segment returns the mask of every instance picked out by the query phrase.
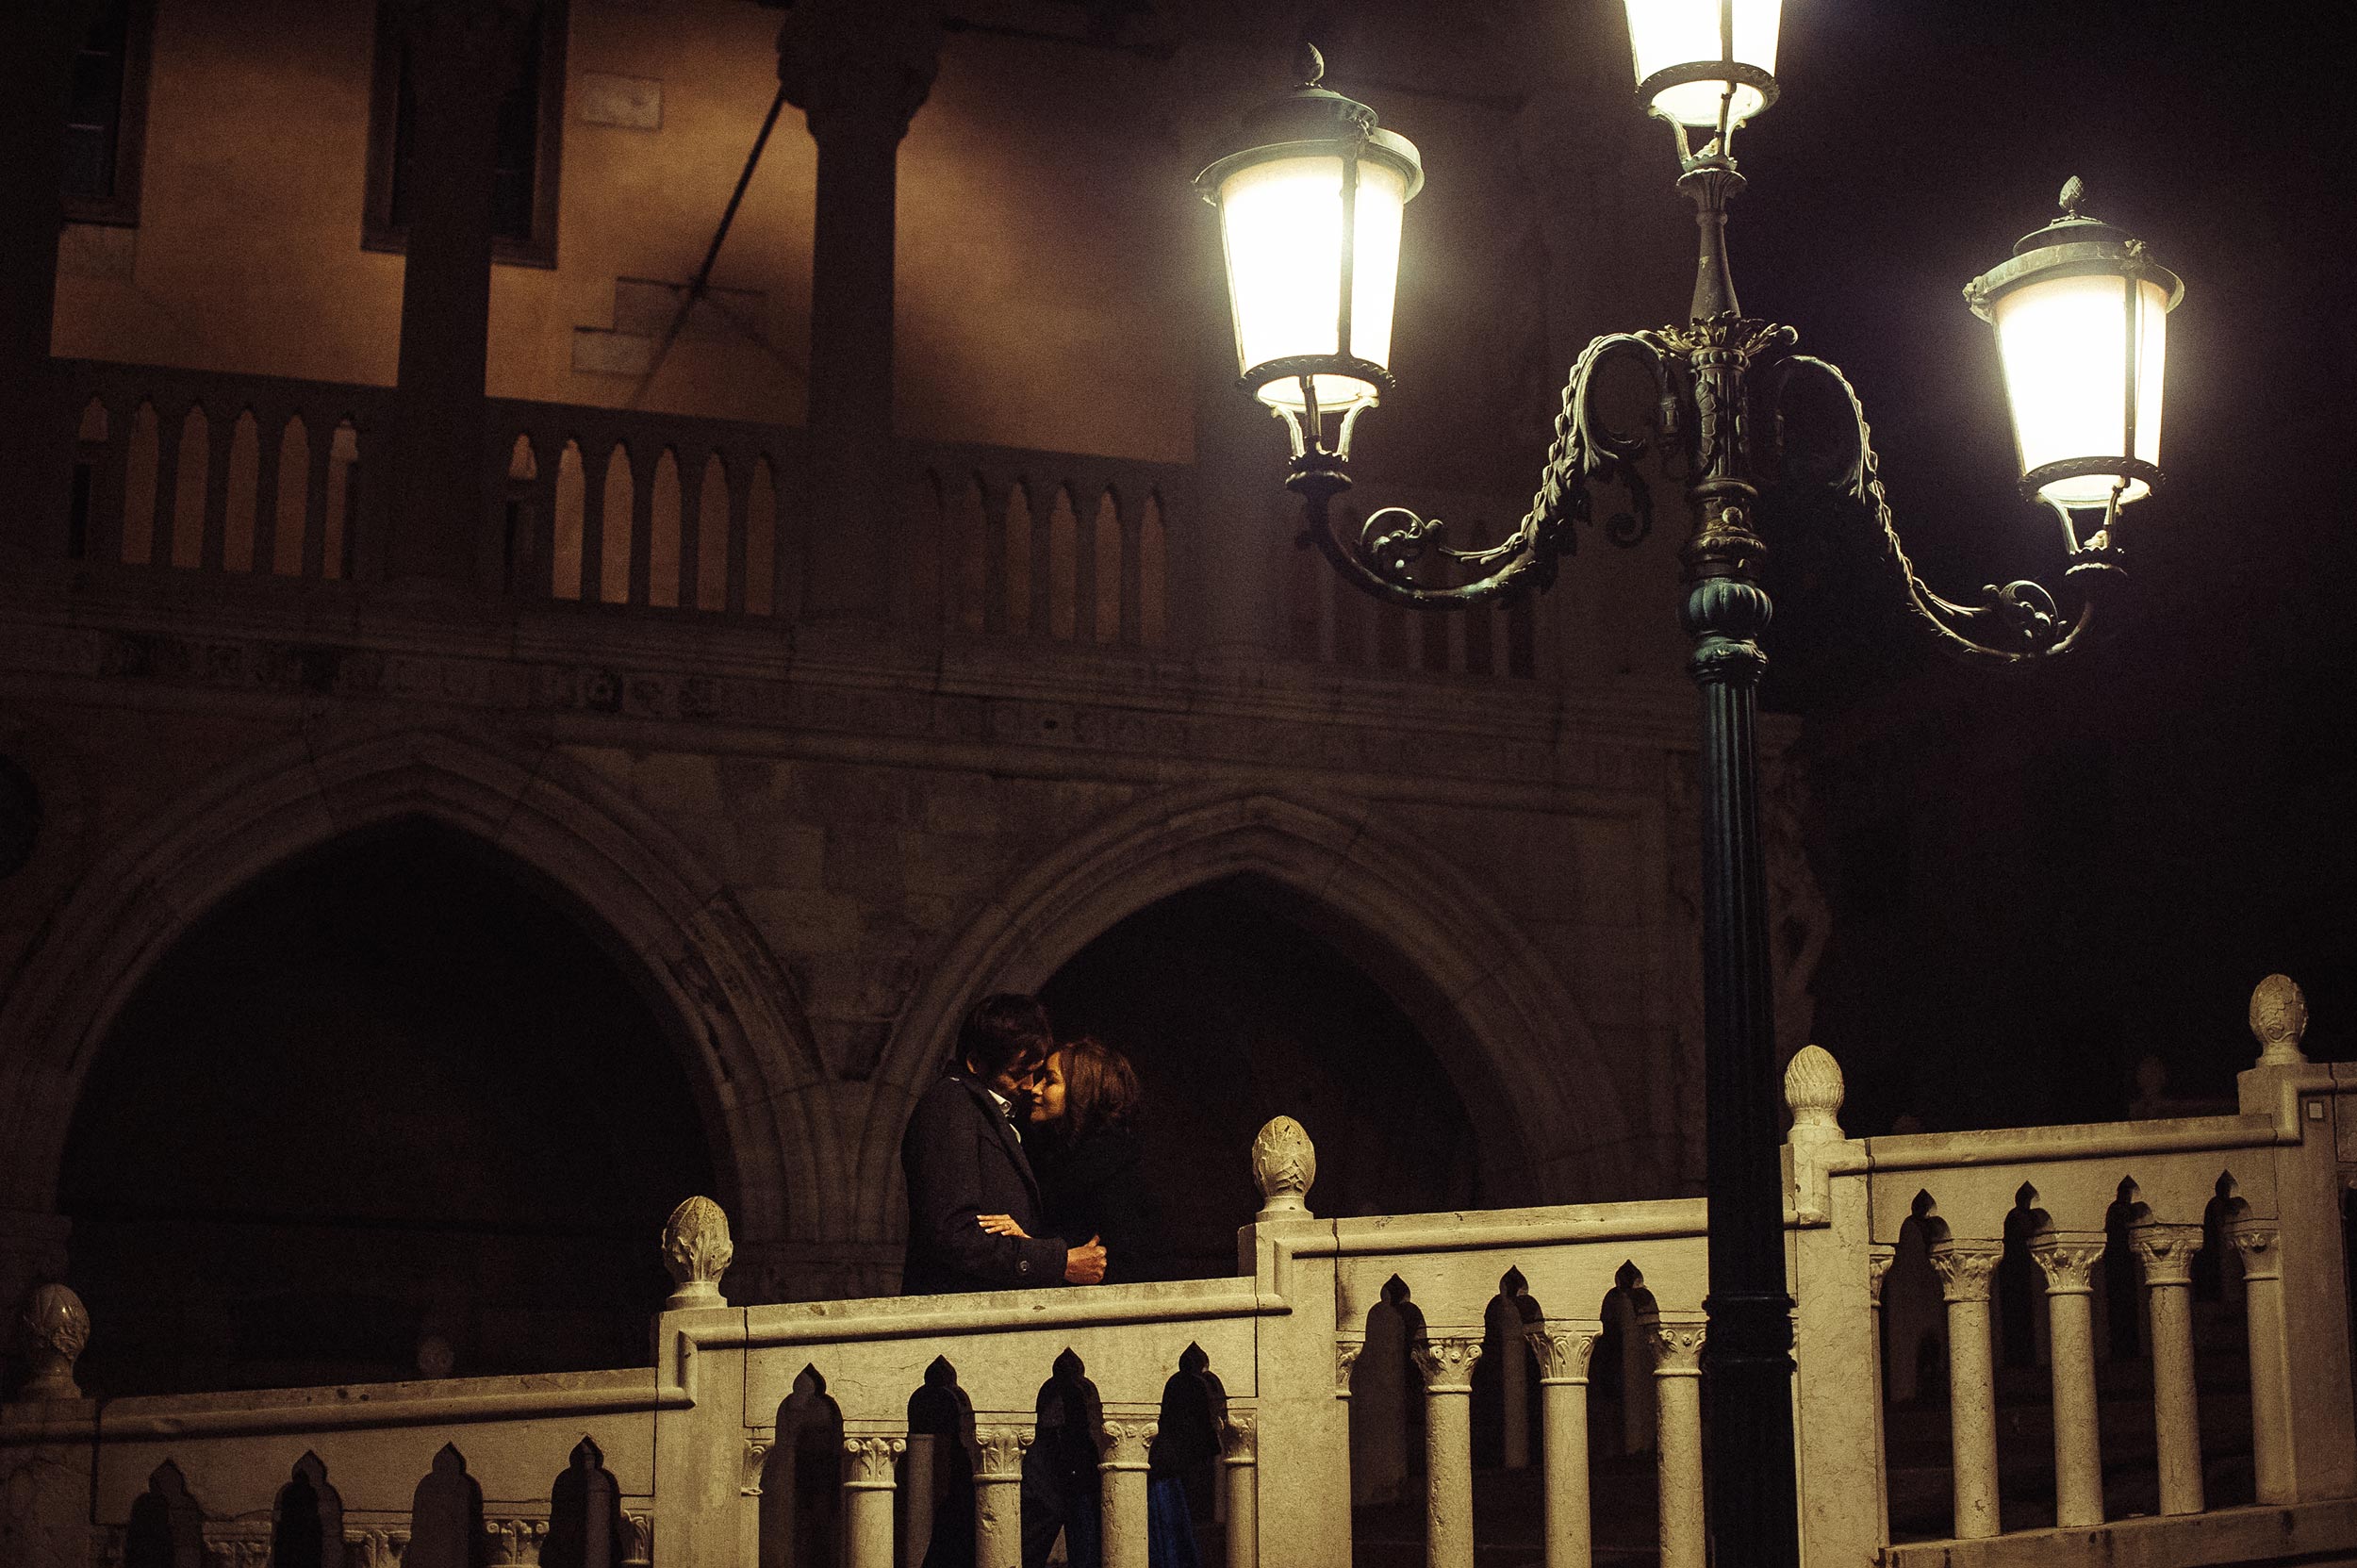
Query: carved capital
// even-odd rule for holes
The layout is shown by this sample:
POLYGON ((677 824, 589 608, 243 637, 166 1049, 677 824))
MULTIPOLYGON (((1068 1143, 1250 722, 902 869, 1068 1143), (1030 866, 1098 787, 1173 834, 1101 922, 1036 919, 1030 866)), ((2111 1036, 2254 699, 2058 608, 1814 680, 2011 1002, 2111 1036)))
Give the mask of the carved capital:
POLYGON ((1355 1338, 1338 1338, 1335 1344, 1335 1391, 1338 1397, 1348 1398, 1351 1393, 1351 1378, 1356 1363, 1365 1347, 1364 1337, 1355 1338))
POLYGON ((521 1564, 537 1560, 540 1546, 547 1534, 549 1521, 544 1518, 503 1518, 486 1520, 483 1527, 492 1565, 521 1564))
POLYGON ((1310 1217, 1304 1199, 1316 1176, 1315 1149, 1305 1130, 1292 1117, 1279 1115, 1267 1122, 1256 1136, 1251 1148, 1251 1164, 1256 1183, 1264 1202, 1257 1217, 1261 1220, 1310 1217))
POLYGON ((1470 1394, 1472 1373, 1482 1353, 1482 1341, 1477 1337, 1424 1338, 1410 1347, 1409 1356, 1420 1372, 1428 1394, 1470 1394))
POLYGON ((2102 1233, 2046 1231, 2031 1240, 2029 1251, 2042 1272, 2048 1296, 2086 1295, 2091 1291, 2090 1276, 2092 1267, 2102 1257, 2106 1244, 2102 1233))
POLYGON ((625 1552, 622 1568, 651 1568, 652 1517, 647 1512, 629 1512, 624 1515, 623 1541, 625 1552))
POLYGON ((803 109, 813 137, 821 140, 863 131, 899 140, 927 98, 937 73, 942 31, 937 12, 903 0, 806 0, 789 9, 778 38, 778 75, 789 101, 803 109))
POLYGON ((1541 1384, 1586 1383, 1591 1352, 1600 1332, 1600 1326, 1566 1326, 1542 1321, 1525 1326, 1525 1338, 1539 1366, 1541 1384))
POLYGON ((1948 1303, 1986 1302, 1990 1296, 1991 1280, 2002 1255, 2002 1245, 1995 1242, 1965 1242, 1946 1241, 1930 1248, 1929 1259, 1941 1282, 1943 1299, 1948 1303))
POLYGON ((1222 1423, 1220 1436, 1223 1458, 1228 1465, 1251 1465, 1257 1463, 1258 1421, 1257 1412, 1231 1403, 1222 1423))
POLYGON ((91 1318, 78 1295, 63 1283, 45 1283, 29 1292, 17 1322, 33 1373, 20 1391, 20 1397, 28 1401, 74 1400, 82 1395, 74 1376, 75 1365, 91 1336, 91 1318))
POLYGON ((2191 1260, 2203 1242, 2202 1228, 2197 1225, 2169 1225, 2149 1222, 2131 1227, 2130 1237, 2149 1285, 2185 1287, 2191 1284, 2191 1260))
POLYGON ((847 1490, 890 1490, 894 1485, 894 1465, 907 1446, 905 1439, 897 1435, 846 1436, 843 1442, 843 1484, 847 1490))
POLYGON ((2277 1222, 2271 1219, 2239 1219, 2226 1226, 2226 1235, 2240 1254, 2245 1280, 2280 1279, 2282 1276, 2280 1231, 2277 1222))
POLYGON ((1030 1427, 1010 1424, 976 1425, 975 1439, 981 1461, 976 1471, 976 1481, 1014 1481, 1019 1478, 1023 1452, 1032 1444, 1034 1433, 1030 1427))
POLYGON ((743 1448, 740 1496, 757 1497, 763 1494, 763 1479, 766 1461, 774 1444, 774 1432, 766 1428, 747 1436, 743 1448))
POLYGON ((734 1252, 726 1214, 716 1201, 699 1195, 680 1202, 663 1228, 662 1247, 665 1264, 676 1286, 666 1304, 666 1310, 727 1305, 718 1289, 719 1280, 733 1260, 734 1252))
POLYGON ((1896 1259, 1896 1246, 1888 1244, 1870 1244, 1868 1251, 1868 1275, 1871 1302, 1878 1309, 1882 1303, 1884 1283, 1896 1259))
POLYGON ((1149 1446, 1159 1431, 1159 1421, 1146 1418, 1108 1418, 1101 1422, 1101 1471, 1144 1470, 1147 1468, 1149 1446))
POLYGON ((2285 975, 2270 974, 2255 987, 2249 1008, 2249 1026, 2261 1049, 2259 1064, 2263 1065, 2299 1065, 2308 1061, 2301 1048, 2309 1013, 2301 988, 2285 975))
POLYGON ((1640 1327, 1648 1332, 1655 1354, 1654 1374, 1658 1378, 1698 1378, 1701 1374, 1701 1359, 1707 1334, 1707 1323, 1698 1315, 1671 1317, 1656 1315, 1640 1320, 1640 1327))

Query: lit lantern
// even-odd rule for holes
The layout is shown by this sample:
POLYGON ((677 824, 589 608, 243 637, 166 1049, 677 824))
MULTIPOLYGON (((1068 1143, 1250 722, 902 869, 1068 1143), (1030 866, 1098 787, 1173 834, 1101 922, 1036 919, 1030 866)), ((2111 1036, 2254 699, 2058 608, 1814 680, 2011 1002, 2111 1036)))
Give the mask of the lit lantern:
POLYGON ((1319 86, 1324 61, 1305 45, 1301 88, 1244 117, 1239 146, 1199 173, 1195 187, 1220 213, 1242 380, 1261 401, 1287 414, 1356 413, 1393 384, 1388 366, 1403 210, 1424 183, 1420 157, 1408 140, 1378 127, 1372 108, 1319 86))
POLYGON ((2075 177, 2063 188, 2064 216, 2017 243, 2014 256, 1970 284, 1964 292, 1973 311, 1995 326, 2026 489, 2066 508, 2099 508, 2140 499, 2160 480, 2159 449, 2167 314, 2183 296, 2178 276, 2150 260, 2140 240, 2078 211, 2085 189, 2075 177))
POLYGON ((1640 98, 1664 118, 1685 126, 1733 129, 1775 101, 1777 89, 1773 74, 1783 0, 1624 0, 1640 98))

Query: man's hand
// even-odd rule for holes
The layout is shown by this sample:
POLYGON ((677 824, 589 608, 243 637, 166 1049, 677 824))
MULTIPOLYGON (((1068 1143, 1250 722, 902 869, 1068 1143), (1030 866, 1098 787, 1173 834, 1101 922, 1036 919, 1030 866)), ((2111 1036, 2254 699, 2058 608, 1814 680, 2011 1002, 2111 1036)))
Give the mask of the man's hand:
POLYGON ((1094 1284, 1101 1282, 1106 1272, 1107 1255, 1098 1237, 1093 1236, 1083 1246, 1068 1249, 1064 1272, 1064 1281, 1069 1284, 1094 1284))
POLYGON ((978 1223, 984 1231, 997 1235, 1029 1239, 1027 1232, 1009 1214, 983 1214, 978 1216, 978 1223))

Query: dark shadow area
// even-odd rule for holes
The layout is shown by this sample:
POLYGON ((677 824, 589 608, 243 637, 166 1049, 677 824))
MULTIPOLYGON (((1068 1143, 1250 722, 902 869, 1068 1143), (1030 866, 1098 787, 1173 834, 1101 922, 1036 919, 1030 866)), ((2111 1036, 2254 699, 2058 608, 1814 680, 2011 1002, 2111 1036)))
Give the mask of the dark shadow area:
POLYGON ((85 1385, 110 1395, 414 1378, 421 1360, 464 1375, 634 1365, 646 1360, 645 1321, 668 1289, 655 1241, 670 1206, 714 1182, 698 1114, 656 1012, 552 891, 487 845, 415 820, 352 836, 263 877, 199 922, 151 972, 118 1018, 85 1084, 61 1170, 59 1209, 73 1218, 74 1279, 102 1328, 81 1365, 85 1385))
POLYGON ((1235 1270, 1235 1231, 1259 1207, 1248 1159, 1252 1137, 1269 1117, 1287 1114, 1303 1123, 1317 1147, 1317 1176, 1308 1202, 1321 1215, 1445 1211, 1483 1202, 1474 1131, 1456 1085, 1421 1033, 1376 978, 1314 930, 1319 917, 1303 900, 1259 878, 1238 877, 1170 897, 1114 925, 1068 962, 1041 991, 1063 1037, 1093 1033, 1130 1057, 1145 1088, 1144 1144, 1147 1184, 1166 1195, 1172 1260, 1179 1275, 1217 1276, 1235 1270))

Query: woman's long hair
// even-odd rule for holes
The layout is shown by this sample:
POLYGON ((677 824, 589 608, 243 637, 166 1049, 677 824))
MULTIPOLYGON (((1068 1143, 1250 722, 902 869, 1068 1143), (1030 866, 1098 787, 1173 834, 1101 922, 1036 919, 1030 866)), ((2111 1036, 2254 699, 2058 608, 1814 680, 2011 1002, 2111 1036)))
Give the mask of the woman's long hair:
POLYGON ((1135 1070, 1121 1053, 1093 1037, 1083 1036, 1059 1048, 1065 1084, 1065 1124, 1067 1135, 1075 1140, 1101 1128, 1125 1128, 1132 1123, 1143 1098, 1135 1070))

